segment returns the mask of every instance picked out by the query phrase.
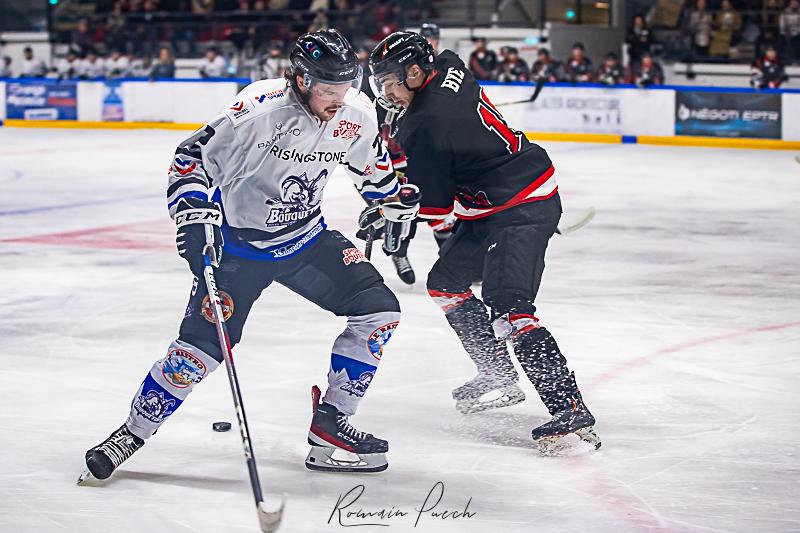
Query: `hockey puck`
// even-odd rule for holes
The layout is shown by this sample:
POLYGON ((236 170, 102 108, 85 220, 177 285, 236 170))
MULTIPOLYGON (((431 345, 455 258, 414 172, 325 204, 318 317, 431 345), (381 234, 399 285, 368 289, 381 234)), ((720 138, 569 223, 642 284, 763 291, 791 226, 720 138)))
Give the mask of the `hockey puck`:
POLYGON ((214 422, 212 425, 212 429, 217 432, 225 432, 230 430, 232 426, 231 423, 227 422, 214 422))

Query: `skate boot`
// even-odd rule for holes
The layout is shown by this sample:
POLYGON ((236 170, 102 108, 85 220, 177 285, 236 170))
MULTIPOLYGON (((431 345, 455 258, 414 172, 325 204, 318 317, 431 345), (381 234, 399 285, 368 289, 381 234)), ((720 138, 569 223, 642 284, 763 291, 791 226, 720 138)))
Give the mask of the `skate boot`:
POLYGON ((463 414, 471 414, 480 412, 490 409, 499 408, 518 404, 525 400, 525 393, 517 386, 518 375, 500 376, 493 376, 482 373, 452 391, 452 395, 456 402, 456 409, 463 414))
POLYGON ((391 257, 399 278, 405 283, 412 286, 416 280, 414 271, 409 261, 407 256, 393 255, 391 257))
POLYGON ((532 437, 537 443, 542 454, 553 455, 564 449, 566 445, 563 437, 570 434, 574 434, 582 441, 590 445, 595 449, 599 449, 601 442, 599 437, 594 430, 595 418, 584 404, 579 392, 575 398, 570 399, 570 405, 565 409, 555 413, 550 421, 532 430, 532 437))
POLYGON ((321 391, 314 385, 312 392, 313 417, 307 440, 312 447, 306 459, 306 467, 312 470, 340 472, 379 472, 387 469, 388 465, 385 454, 388 450, 388 442, 356 429, 349 424, 347 416, 331 405, 320 401, 321 391))
POLYGON ((117 467, 144 445, 144 440, 130 433, 125 423, 104 441, 86 452, 85 459, 87 468, 77 481, 79 485, 92 478, 96 480, 104 480, 110 477, 117 467))

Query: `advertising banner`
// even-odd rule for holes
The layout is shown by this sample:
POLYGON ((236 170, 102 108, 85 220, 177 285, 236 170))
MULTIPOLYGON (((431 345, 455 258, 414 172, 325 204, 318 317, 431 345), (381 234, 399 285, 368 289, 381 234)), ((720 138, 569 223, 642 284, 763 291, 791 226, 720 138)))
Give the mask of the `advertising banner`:
POLYGON ((781 94, 742 93, 736 92, 709 92, 677 91, 675 103, 675 135, 753 138, 781 139, 781 94))
POLYGON ((27 81, 23 82, 6 82, 6 112, 8 119, 44 120, 77 120, 77 84, 73 82, 63 82, 59 83, 47 82, 27 81))
POLYGON ((533 105, 523 105, 503 111, 511 123, 511 119, 516 112, 522 112, 526 124, 532 131, 618 134, 622 134, 622 92, 613 90, 564 87, 545 87, 533 105))

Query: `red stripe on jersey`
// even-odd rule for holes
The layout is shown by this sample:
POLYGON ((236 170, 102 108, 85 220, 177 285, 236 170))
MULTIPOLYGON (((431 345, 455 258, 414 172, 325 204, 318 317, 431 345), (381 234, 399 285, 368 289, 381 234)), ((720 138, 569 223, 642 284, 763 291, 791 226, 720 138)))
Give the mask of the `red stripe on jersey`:
POLYGON ((428 78, 416 91, 420 91, 428 85, 438 74, 438 70, 434 69, 431 74, 428 78))
POLYGON ((429 216, 436 218, 443 218, 447 216, 452 212, 454 208, 453 206, 450 206, 446 208, 424 207, 420 207, 419 214, 429 216))
POLYGON ((528 197, 549 180, 554 174, 554 166, 551 165, 548 170, 538 177, 530 184, 504 204, 489 208, 476 215, 466 215, 455 213, 459 219, 472 220, 482 218, 506 209, 525 203, 544 200, 554 196, 558 191, 557 185, 554 190, 543 196, 538 196, 528 197))

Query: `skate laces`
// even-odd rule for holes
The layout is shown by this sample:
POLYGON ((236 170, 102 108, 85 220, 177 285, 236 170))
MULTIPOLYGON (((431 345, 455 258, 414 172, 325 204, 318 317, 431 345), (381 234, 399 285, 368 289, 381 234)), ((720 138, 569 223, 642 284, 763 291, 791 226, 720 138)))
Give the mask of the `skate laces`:
POLYGON ((407 256, 400 256, 392 255, 392 260, 396 267, 399 272, 405 272, 413 269, 409 261, 407 256))
POLYGON ((110 459, 116 468, 142 446, 132 434, 124 426, 115 432, 104 442, 93 449, 100 451, 110 459))
POLYGON ((355 428, 349 424, 347 416, 342 414, 337 414, 337 424, 340 430, 344 433, 358 440, 364 440, 368 434, 366 432, 360 431, 355 428))

